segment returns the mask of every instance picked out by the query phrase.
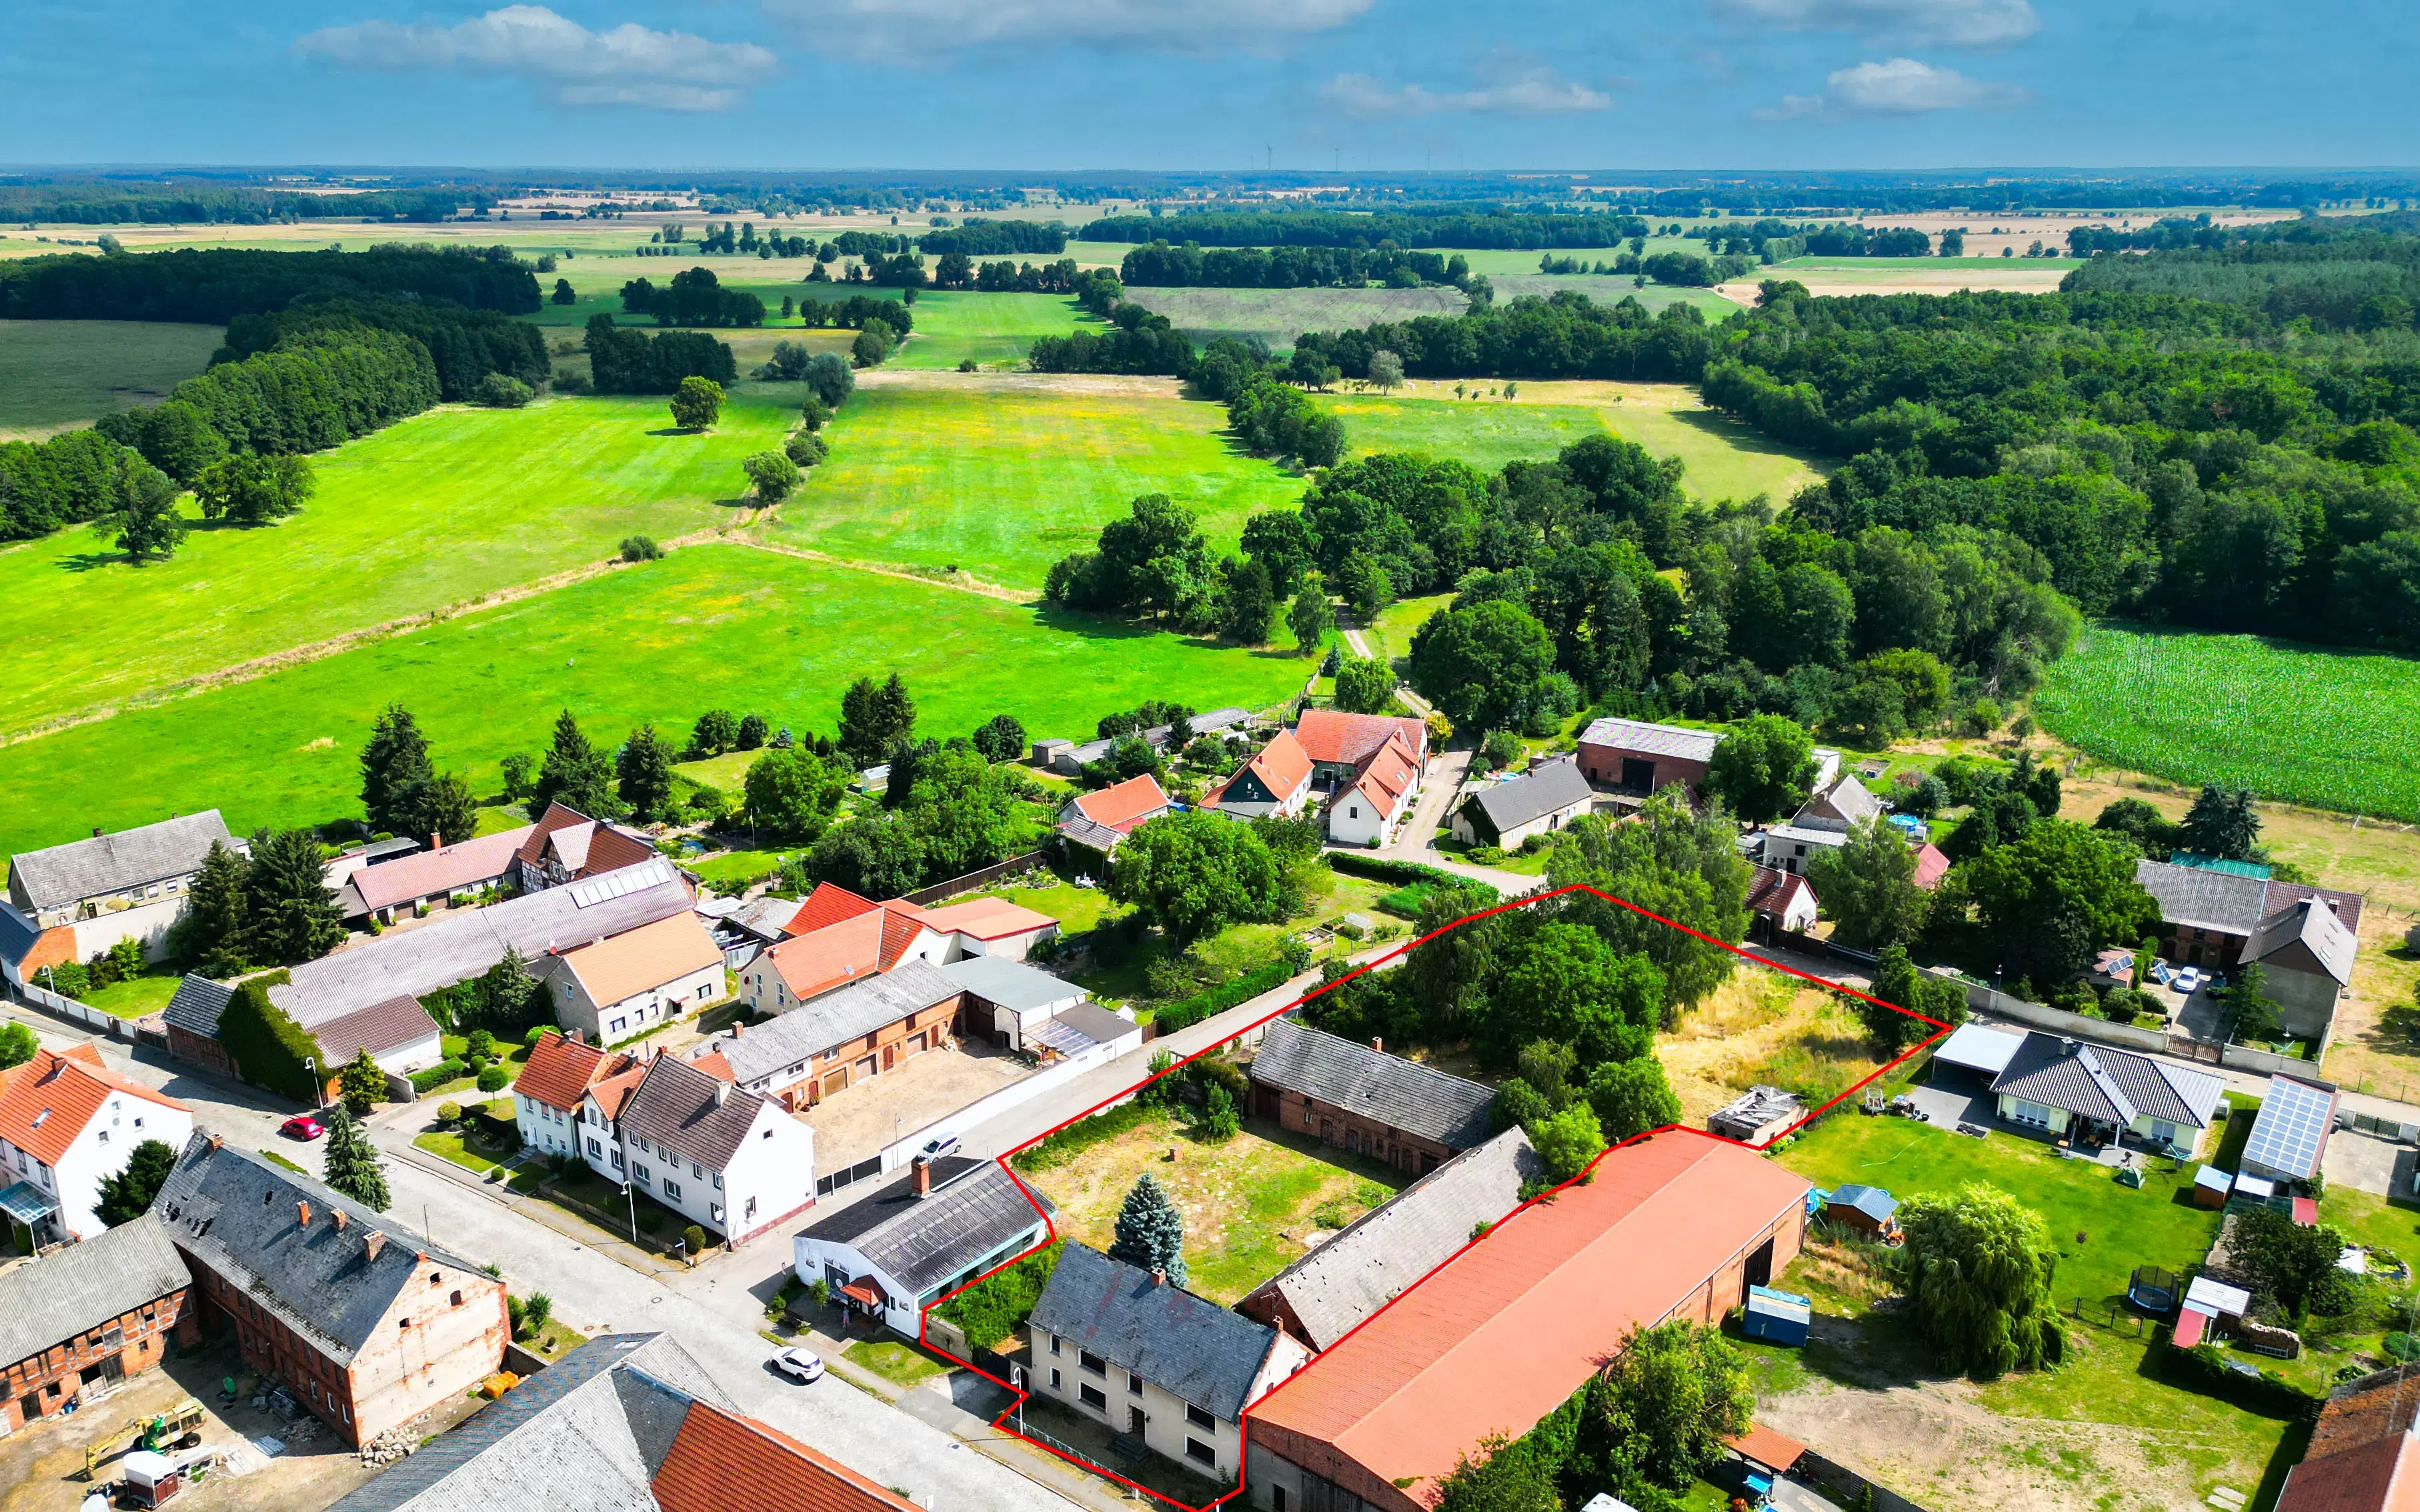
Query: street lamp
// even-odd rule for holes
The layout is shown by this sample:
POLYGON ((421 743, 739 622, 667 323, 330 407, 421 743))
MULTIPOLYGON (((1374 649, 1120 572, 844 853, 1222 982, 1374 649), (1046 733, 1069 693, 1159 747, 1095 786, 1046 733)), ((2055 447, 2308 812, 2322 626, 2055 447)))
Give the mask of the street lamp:
POLYGON ((635 1216, 635 1198, 632 1183, 627 1177, 620 1187, 628 1204, 631 1237, 631 1242, 635 1246, 639 1242, 638 1232, 635 1216))
POLYGON ((324 1088, 319 1080, 315 1057, 305 1056, 305 1060, 314 1108, 324 1103, 324 1088))

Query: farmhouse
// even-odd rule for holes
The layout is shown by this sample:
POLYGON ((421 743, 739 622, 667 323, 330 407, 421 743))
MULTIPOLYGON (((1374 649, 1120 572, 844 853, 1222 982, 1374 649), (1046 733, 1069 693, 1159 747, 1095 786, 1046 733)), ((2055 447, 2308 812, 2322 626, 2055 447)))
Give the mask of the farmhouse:
POLYGON ((2159 904, 2163 925, 2162 953, 2178 964, 2224 970, 2256 960, 2264 965, 2267 995, 2280 1005, 2286 1033, 2315 1040, 2328 1031, 2338 998, 2350 982, 2362 905, 2357 895, 2224 871, 2146 860, 2136 863, 2135 877, 2159 904))
POLYGON ((1238 1312, 1277 1328, 1314 1351, 1326 1350, 1389 1302, 1470 1243, 1475 1231, 1502 1220, 1519 1205, 1523 1184, 1544 1178, 1544 1165, 1517 1127, 1451 1159, 1326 1241, 1236 1304, 1238 1312))
POLYGON ((851 1086, 895 1068, 903 1060, 949 1043, 965 989, 942 970, 920 959, 908 959, 893 969, 790 1006, 768 1023, 744 1027, 736 1024, 729 1037, 716 1042, 737 1085, 794 1110, 812 1106, 851 1086))
POLYGON ((1969 1024, 1935 1051, 1935 1061, 1991 1072, 1990 1090, 1997 1099, 1998 1116, 2009 1122, 2081 1142, 2101 1143, 2131 1136, 2157 1147, 2172 1142, 2190 1153, 2210 1125, 2225 1086, 2217 1077, 2163 1060, 2037 1031, 2018 1034, 1969 1024))
POLYGON ((1489 785, 1466 799, 1454 812, 1451 828, 1456 839, 1466 844, 1516 848, 1530 838, 1559 829, 1594 806, 1594 793, 1575 761, 1563 760, 1545 763, 1526 775, 1489 785))
POLYGON ((1419 719, 1307 708, 1291 733, 1311 764, 1314 782, 1326 792, 1326 827, 1329 840, 1338 844, 1363 845, 1385 837, 1410 809, 1428 753, 1427 726, 1419 719))
POLYGON ((1883 806, 1854 775, 1842 774, 1827 785, 1819 787, 1792 816, 1790 824, 1797 828, 1829 830, 1845 834, 1858 823, 1882 819, 1883 806))
POLYGON ((1312 797, 1313 768, 1310 758, 1293 733, 1281 730, 1222 784, 1203 795, 1202 807, 1239 819, 1298 816, 1312 797))
POLYGON ((123 1225, 0 1273, 0 1437, 77 1404, 87 1387, 105 1393, 126 1378, 162 1364, 173 1341, 190 1345, 200 1336, 187 1307, 191 1276, 162 1225, 146 1219, 123 1225))
POLYGON ((550 1153, 580 1154, 580 1110, 588 1091, 597 1084, 641 1064, 636 1057, 625 1052, 610 1052, 585 1041, 550 1031, 532 1047, 512 1088, 517 1126, 525 1149, 550 1153))
POLYGON ((597 1336, 333 1504, 328 1512, 489 1512, 539 1498, 593 1512, 727 1512, 733 1508, 793 1508, 804 1512, 917 1512, 915 1504, 793 1439, 745 1416, 706 1368, 669 1334, 629 1334, 597 1336))
POLYGON ((1310 1352, 1293 1338, 1169 1283, 1163 1274, 1140 1270, 1073 1242, 1067 1242, 1028 1323, 1032 1390, 1142 1442, 1151 1450, 1218 1482, 1233 1482, 1243 1467, 1244 1452, 1239 1425, 1243 1412, 1308 1362, 1310 1352))
POLYGON ((618 933, 559 951, 535 966, 535 973, 550 993, 558 1023, 594 1044, 613 1044, 692 1013, 723 996, 723 953, 694 911, 685 910, 618 933))
POLYGON ((1761 865, 1753 870, 1745 901, 1754 919, 1757 937, 1770 944, 1777 933, 1804 934, 1814 927, 1819 918, 1820 902, 1809 881, 1796 873, 1761 865))
POLYGON ((1581 733, 1577 746, 1578 765, 1590 783, 1642 796, 1670 783, 1682 783, 1694 795, 1706 771, 1721 733, 1610 717, 1594 719, 1581 733))
POLYGON ((1774 825, 1750 836, 1751 854, 1763 867, 1803 876, 1807 873, 1812 856, 1824 852, 1838 850, 1845 845, 1849 837, 1843 829, 1805 826, 1794 824, 1774 825))
POLYGON ((1247 1497, 1264 1512, 1366 1504, 1379 1512, 1427 1512, 1437 1480, 1494 1434, 1518 1437, 1582 1387, 1634 1330, 1678 1319, 1714 1325, 1794 1257, 1803 1240, 1807 1182, 1750 1150, 1677 1130, 1616 1148, 1597 1162, 1593 1180, 1518 1211, 1322 1356, 1299 1379, 1253 1409, 1247 1497))
POLYGON ((1249 1071, 1252 1113, 1293 1131, 1316 1132, 1322 1141, 1423 1175, 1487 1139, 1492 1088, 1386 1053, 1374 1042, 1367 1047, 1282 1017, 1270 1022, 1249 1071))
POLYGON ((246 1364, 283 1385, 349 1444, 366 1442, 474 1387, 499 1367, 509 1335, 503 1283, 392 1220, 306 1177, 287 1173, 251 1153, 196 1134, 189 1142, 151 1209, 192 1272, 204 1331, 233 1336, 246 1364))
POLYGON ((582 1114, 602 1113, 604 1127, 583 1153, 597 1173, 619 1184, 626 1177, 648 1196, 737 1245, 809 1208, 814 1199, 814 1132, 774 1100, 742 1089, 677 1056, 657 1055, 637 1071, 604 1079, 588 1089, 582 1114))
POLYGON ((1170 811, 1170 801, 1155 778, 1147 772, 1107 788, 1075 795, 1056 814, 1056 834, 1063 844, 1077 852, 1092 854, 1103 865, 1128 835, 1146 822, 1170 811))
POLYGON ((905 1176, 799 1232, 794 1239, 794 1270, 802 1284, 823 1279, 850 1310, 876 1319, 910 1338, 921 1337, 922 1308, 1047 1239, 1047 1215, 1056 1210, 1040 1195, 1032 1196, 995 1161, 946 1155, 932 1162, 919 1156, 905 1176))
POLYGON ((166 951, 166 932, 182 913, 189 888, 213 841, 242 852, 243 844, 232 839, 217 809, 111 834, 96 829, 89 839, 10 856, 8 903, 41 941, 11 969, 19 986, 26 983, 42 964, 86 959, 127 938, 141 940, 147 959, 157 959, 166 951))
POLYGON ((647 837, 634 830, 592 819, 556 801, 525 834, 515 856, 519 884, 523 891, 536 891, 636 865, 657 855, 647 837))
MULTIPOLYGON (((1100 737, 1081 744, 1063 739, 1043 739, 1033 742, 1033 763, 1070 779, 1081 776, 1083 767, 1106 756, 1114 744, 1113 738, 1100 737)), ((1188 717, 1184 725, 1189 736, 1210 735, 1239 729, 1251 721, 1250 712, 1239 707, 1226 706, 1188 717)), ((1176 749, 1177 726, 1164 723, 1139 731, 1140 737, 1156 750, 1167 753, 1176 749)))
POLYGON ((107 1068, 95 1045, 85 1041, 62 1054, 39 1048, 27 1061, 0 1071, 0 1211, 9 1223, 25 1225, 41 1243, 97 1237, 105 1227, 96 1213, 102 1180, 123 1170, 135 1146, 150 1138, 179 1149, 193 1131, 192 1114, 184 1104, 107 1068))
POLYGON ((931 928, 918 906, 899 901, 878 904, 829 883, 816 886, 785 928, 786 936, 752 959, 742 976, 740 990, 757 1017, 783 1013, 820 995, 915 962, 935 966, 951 958, 955 933, 931 928))
POLYGON ((424 905, 442 904, 459 895, 512 885, 518 880, 520 848, 535 830, 533 825, 445 844, 434 835, 430 850, 361 867, 345 879, 337 893, 338 909, 349 921, 374 918, 381 924, 392 924, 398 914, 410 915, 424 905))

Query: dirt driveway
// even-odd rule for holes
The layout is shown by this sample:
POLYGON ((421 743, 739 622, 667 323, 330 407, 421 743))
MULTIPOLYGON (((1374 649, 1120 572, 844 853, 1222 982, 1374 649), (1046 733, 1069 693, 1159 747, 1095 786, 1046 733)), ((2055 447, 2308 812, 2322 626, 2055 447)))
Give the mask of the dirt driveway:
POLYGON ((819 1171, 833 1172, 870 1157, 897 1139, 1026 1075, 1032 1070, 1022 1059, 986 1044, 967 1041, 957 1047, 934 1050, 904 1059, 896 1068, 839 1092, 807 1111, 804 1118, 816 1130, 815 1159, 819 1171))

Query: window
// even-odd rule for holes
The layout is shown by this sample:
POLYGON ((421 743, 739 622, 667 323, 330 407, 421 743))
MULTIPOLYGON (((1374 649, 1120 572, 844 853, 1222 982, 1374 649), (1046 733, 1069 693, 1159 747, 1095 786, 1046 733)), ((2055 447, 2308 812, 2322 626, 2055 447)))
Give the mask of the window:
POLYGON ((704 1173, 701 1165, 695 1162, 691 1162, 692 1179, 703 1179, 704 1173))
POLYGON ((1052 1335, 1049 1340, 1049 1352, 1055 1356, 1060 1355, 1062 1351, 1062 1341, 1058 1336, 1052 1335))
POLYGON ((613 1020, 609 1027, 612 1032, 621 1032, 626 1028, 627 1021, 624 1017, 613 1020))
POLYGON ((1106 1378, 1106 1361, 1090 1351, 1079 1349, 1079 1365, 1084 1371, 1106 1378))
POLYGON ((1187 1403, 1187 1413, 1188 1422, 1194 1426, 1214 1430, 1218 1422, 1211 1413, 1196 1406, 1187 1403))
POLYGON ((1187 1437, 1186 1446, 1186 1454, 1188 1458, 1202 1464, 1216 1466, 1216 1453, 1214 1448, 1199 1440, 1187 1437))
POLYGON ((710 1204, 710 1220, 715 1223, 720 1224, 724 1221, 724 1208, 720 1204, 710 1204))
POLYGON ((105 1147, 109 1142, 109 1134, 107 1130, 99 1130, 97 1134, 97 1143, 105 1147))
POLYGON ((648 1167, 643 1165, 633 1164, 631 1170, 635 1179, 642 1183, 648 1183, 650 1180, 650 1172, 648 1167))
POLYGON ((743 1217, 752 1220, 757 1211, 757 1197, 752 1196, 746 1200, 743 1217))
POLYGON ((1127 1379, 1127 1387, 1128 1395, 1139 1397, 1143 1395, 1143 1381, 1140 1375, 1129 1372, 1127 1379))
POLYGON ((1272 1486, 1272 1512, 1286 1512, 1287 1506, 1285 1487, 1280 1485, 1272 1486))
POLYGON ((450 1304, 458 1308, 463 1305, 464 1298, 462 1291, 458 1289, 450 1292, 450 1304))
POLYGON ((723 1188, 723 1178, 719 1171, 712 1175, 712 1183, 715 1189, 720 1190, 723 1188))
POLYGON ((1106 1395, 1099 1388, 1088 1383, 1079 1384, 1078 1395, 1083 1405, 1099 1412, 1106 1412, 1106 1395))
POLYGON ((1063 1373, 1057 1368, 1053 1367, 1050 1372, 1050 1382, 1053 1390, 1063 1390, 1063 1373))
POLYGON ((678 1182, 668 1178, 662 1188, 665 1198, 671 1201, 679 1201, 681 1189, 678 1182))

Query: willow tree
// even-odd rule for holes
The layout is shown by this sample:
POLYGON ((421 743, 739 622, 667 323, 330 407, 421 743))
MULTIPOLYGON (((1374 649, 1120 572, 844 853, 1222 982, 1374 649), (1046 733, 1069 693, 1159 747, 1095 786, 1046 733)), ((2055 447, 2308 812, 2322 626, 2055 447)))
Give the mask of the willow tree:
POLYGON ((1952 1196, 1923 1196, 1909 1199, 1899 1211, 1907 1241, 1899 1259, 1901 1288, 1914 1303, 1917 1324, 1945 1366, 1985 1380, 2057 1362, 2063 1340, 2050 1287, 2055 1260, 2044 1220, 2003 1190, 1970 1182, 1952 1196))

